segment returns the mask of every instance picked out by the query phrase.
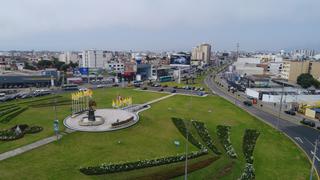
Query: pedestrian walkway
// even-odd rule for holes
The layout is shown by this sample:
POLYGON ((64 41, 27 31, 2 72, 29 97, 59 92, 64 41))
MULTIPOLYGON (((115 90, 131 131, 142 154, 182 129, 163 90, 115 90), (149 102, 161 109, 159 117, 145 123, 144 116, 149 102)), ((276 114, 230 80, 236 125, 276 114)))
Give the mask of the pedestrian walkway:
MULTIPOLYGON (((21 147, 4 153, 0 154, 0 161, 4 160, 9 158, 23 153, 39 147, 47 144, 57 140, 57 136, 53 136, 46 138, 35 142, 21 147)), ((59 134, 58 139, 61 139, 62 135, 60 135, 59 134)))

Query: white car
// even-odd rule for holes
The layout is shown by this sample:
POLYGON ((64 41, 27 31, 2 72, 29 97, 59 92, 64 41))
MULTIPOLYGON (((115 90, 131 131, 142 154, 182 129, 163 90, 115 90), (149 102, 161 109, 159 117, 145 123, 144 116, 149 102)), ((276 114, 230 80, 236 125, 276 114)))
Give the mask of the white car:
POLYGON ((99 84, 98 83, 97 88, 102 88, 107 86, 104 84, 99 84))

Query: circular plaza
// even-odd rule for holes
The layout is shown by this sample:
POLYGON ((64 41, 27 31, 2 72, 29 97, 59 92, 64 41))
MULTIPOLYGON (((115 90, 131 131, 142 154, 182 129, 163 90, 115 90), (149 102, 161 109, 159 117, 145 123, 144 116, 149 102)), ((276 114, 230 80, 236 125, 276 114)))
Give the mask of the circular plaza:
POLYGON ((99 123, 97 123, 97 121, 88 121, 88 116, 87 112, 86 112, 71 116, 69 116, 63 121, 64 125, 68 128, 76 131, 93 132, 99 132, 112 131, 121 129, 129 127, 133 125, 138 122, 139 118, 137 114, 126 110, 118 109, 96 109, 95 112, 95 116, 99 123))

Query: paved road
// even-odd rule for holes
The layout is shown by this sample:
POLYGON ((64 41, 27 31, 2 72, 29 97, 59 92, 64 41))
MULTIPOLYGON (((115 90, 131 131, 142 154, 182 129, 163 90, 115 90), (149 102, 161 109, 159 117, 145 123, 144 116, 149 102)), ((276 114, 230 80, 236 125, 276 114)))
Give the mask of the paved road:
MULTIPOLYGON (((258 117, 265 122, 270 124, 275 127, 279 127, 279 130, 287 135, 295 141, 306 153, 311 160, 313 157, 313 152, 315 144, 316 139, 320 136, 320 131, 306 126, 296 124, 282 119, 278 119, 278 117, 272 114, 263 111, 253 106, 249 107, 245 106, 242 102, 238 102, 236 98, 221 90, 214 82, 212 76, 207 76, 205 82, 212 91, 216 94, 232 102, 237 102, 236 104, 238 106, 252 114, 258 117)), ((319 175, 320 173, 320 154, 319 149, 316 154, 315 167, 319 175)), ((318 149, 320 148, 318 145, 318 149)))

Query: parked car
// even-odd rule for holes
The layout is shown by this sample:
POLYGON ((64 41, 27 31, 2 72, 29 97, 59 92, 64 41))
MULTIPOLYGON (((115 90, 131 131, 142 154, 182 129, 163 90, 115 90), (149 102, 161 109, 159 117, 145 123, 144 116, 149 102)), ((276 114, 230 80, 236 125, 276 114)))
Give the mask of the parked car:
POLYGON ((311 127, 315 127, 315 123, 314 122, 309 120, 303 119, 303 120, 299 122, 302 124, 307 125, 311 127))
POLYGON ((284 111, 286 114, 293 115, 293 116, 296 115, 296 112, 292 110, 288 110, 284 111))
POLYGON ((244 101, 243 104, 247 106, 252 106, 252 102, 250 101, 244 101))
POLYGON ((174 89, 170 92, 172 93, 176 93, 176 89, 174 89))

